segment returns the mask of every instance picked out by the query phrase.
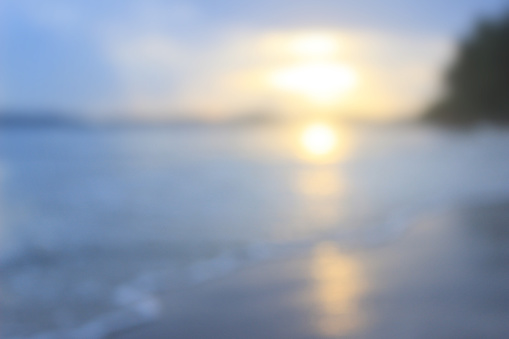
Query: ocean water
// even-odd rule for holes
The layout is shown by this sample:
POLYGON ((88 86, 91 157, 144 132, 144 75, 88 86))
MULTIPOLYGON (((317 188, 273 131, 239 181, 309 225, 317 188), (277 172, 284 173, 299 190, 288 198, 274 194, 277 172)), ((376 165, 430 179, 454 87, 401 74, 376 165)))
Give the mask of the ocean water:
POLYGON ((0 138, 0 257, 1 319, 0 334, 1 338, 102 338, 112 333, 158 319, 165 306, 159 296, 228 276, 237 270, 296 251, 324 239, 335 241, 339 247, 362 247, 386 245, 397 239, 421 215, 460 204, 509 199, 509 133, 493 127, 481 127, 466 131, 448 131, 420 126, 365 126, 327 125, 333 138, 305 140, 309 125, 235 127, 231 126, 103 129, 29 128, 3 129, 0 138))

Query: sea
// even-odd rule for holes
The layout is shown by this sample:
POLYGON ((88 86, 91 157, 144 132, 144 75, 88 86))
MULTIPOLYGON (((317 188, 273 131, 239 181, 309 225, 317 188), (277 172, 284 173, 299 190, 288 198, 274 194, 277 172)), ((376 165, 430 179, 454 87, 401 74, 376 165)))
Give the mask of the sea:
POLYGON ((503 128, 487 125, 453 130, 415 124, 345 124, 309 121, 295 124, 122 126, 118 127, 40 126, 3 127, 0 131, 0 338, 100 338, 157 320, 166 306, 160 300, 164 296, 219 279, 226 279, 237 271, 299 251, 325 239, 342 248, 389 246, 406 232, 416 218, 459 205, 506 201, 509 197, 509 133, 503 128))

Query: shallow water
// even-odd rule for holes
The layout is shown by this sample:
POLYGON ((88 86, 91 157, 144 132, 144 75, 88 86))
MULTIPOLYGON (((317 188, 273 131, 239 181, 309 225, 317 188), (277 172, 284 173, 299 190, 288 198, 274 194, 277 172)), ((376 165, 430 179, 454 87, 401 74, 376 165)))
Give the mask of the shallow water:
POLYGON ((100 338, 115 331, 156 319, 163 307, 158 296, 162 293, 175 293, 189 285, 202 284, 240 269, 325 239, 332 239, 340 246, 366 247, 395 240, 417 216, 459 204, 500 200, 509 197, 509 133, 491 128, 481 128, 465 132, 449 132, 412 126, 400 127, 330 126, 335 136, 334 144, 324 154, 302 142, 307 126, 261 127, 190 127, 119 129, 2 129, 0 167, 2 196, 1 213, 1 337, 28 337, 44 333, 49 337, 100 338))

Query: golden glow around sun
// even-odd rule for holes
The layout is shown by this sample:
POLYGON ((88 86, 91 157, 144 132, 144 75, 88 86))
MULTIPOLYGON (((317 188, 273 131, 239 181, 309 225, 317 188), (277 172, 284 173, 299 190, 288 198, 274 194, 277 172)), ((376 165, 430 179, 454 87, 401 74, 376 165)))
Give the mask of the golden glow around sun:
POLYGON ((311 153, 313 155, 325 155, 332 152, 336 148, 338 140, 335 131, 329 126, 325 124, 320 123, 316 123, 307 127, 303 132, 301 138, 302 145, 303 145, 307 152, 311 153))
POLYGON ((338 50, 338 45, 336 39, 332 36, 327 34, 313 33, 308 33, 310 34, 305 34, 294 39, 290 44, 290 50, 296 55, 300 57, 317 58, 321 58, 333 56, 338 50))
POLYGON ((293 56, 292 62, 274 69, 268 74, 268 83, 271 88, 283 93, 291 94, 304 99, 318 106, 330 106, 343 99, 345 95, 353 89, 358 84, 358 78, 356 70, 350 66, 338 60, 337 52, 339 48, 338 38, 331 34, 314 32, 298 35, 289 40, 288 45, 289 50, 293 56))

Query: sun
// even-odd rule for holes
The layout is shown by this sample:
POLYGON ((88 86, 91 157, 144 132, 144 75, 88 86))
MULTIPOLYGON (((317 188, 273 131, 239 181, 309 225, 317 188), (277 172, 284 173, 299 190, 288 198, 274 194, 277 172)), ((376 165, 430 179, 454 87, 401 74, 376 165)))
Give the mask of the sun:
POLYGON ((279 69, 271 73, 269 80, 272 87, 278 90, 302 96, 316 103, 331 103, 341 98, 356 86, 357 82, 357 76, 355 71, 350 67, 334 62, 311 62, 291 66, 279 69))

